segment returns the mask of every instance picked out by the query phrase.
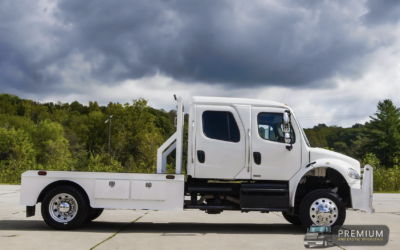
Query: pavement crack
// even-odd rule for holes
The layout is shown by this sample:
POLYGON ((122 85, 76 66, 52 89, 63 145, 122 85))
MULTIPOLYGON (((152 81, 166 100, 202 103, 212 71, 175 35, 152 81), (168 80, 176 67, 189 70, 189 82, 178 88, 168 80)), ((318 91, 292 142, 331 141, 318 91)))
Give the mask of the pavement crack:
POLYGON ((121 232, 134 223, 146 215, 148 212, 145 213, 145 214, 139 217, 135 220, 124 226, 118 231, 106 239, 99 243, 94 246, 95 247, 90 248, 90 250, 93 250, 94 249, 105 242, 111 239, 121 232))
POLYGON ((0 195, 1 195, 11 194, 18 193, 19 190, 16 190, 18 191, 7 193, 1 193, 0 195))
POLYGON ((339 245, 333 244, 336 246, 340 248, 340 249, 347 250, 339 245))

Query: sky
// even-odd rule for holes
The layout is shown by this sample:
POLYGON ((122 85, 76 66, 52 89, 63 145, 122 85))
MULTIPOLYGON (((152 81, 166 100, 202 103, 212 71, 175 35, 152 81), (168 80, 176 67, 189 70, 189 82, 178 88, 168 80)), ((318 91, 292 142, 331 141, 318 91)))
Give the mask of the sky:
POLYGON ((294 110, 303 127, 311 127, 319 123, 348 127, 356 123, 364 123, 375 113, 377 102, 389 98, 400 108, 400 0, 322 0, 318 1, 300 0, 156 0, 152 1, 128 0, 0 0, 0 93, 15 94, 22 98, 43 102, 72 102, 76 100, 87 105, 90 99, 104 105, 110 102, 126 103, 138 98, 145 98, 152 107, 168 110, 175 108, 173 93, 189 101, 191 96, 212 96, 254 98, 286 103, 294 110))

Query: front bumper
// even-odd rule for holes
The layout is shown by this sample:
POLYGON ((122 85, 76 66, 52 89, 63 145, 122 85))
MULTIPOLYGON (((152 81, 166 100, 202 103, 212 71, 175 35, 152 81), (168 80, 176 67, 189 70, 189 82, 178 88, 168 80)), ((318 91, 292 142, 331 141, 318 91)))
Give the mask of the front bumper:
POLYGON ((372 213, 376 212, 372 205, 373 197, 373 167, 368 164, 364 166, 364 172, 362 182, 361 189, 355 188, 351 188, 351 190, 352 208, 355 210, 359 210, 363 211, 367 213, 372 213))
POLYGON ((324 245, 324 241, 322 240, 304 240, 304 245, 313 246, 322 246, 324 245))

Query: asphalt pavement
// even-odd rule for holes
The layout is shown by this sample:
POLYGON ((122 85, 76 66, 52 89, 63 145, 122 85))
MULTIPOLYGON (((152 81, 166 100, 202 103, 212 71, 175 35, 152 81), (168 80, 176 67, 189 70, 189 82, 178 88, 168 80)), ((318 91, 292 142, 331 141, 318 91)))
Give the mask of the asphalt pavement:
MULTIPOLYGON (((54 231, 44 223, 40 211, 40 203, 36 208, 36 213, 34 217, 26 218, 25 207, 19 205, 20 185, 0 185, 0 250, 17 249, 63 250, 94 249, 98 250, 107 249, 150 249, 165 250, 170 249, 195 250, 216 249, 220 250, 251 249, 304 249, 303 240, 306 231, 303 227, 291 225, 282 217, 281 213, 261 213, 257 212, 243 213, 232 211, 225 211, 218 215, 210 215, 198 210, 174 211, 113 210, 105 210, 101 216, 93 222, 84 224, 79 230, 67 231, 54 231)), ((387 225, 390 230, 389 243, 383 247, 362 247, 332 246, 328 249, 400 249, 400 194, 374 194, 374 206, 377 212, 373 214, 367 214, 355 211, 347 211, 346 224, 363 224, 387 225)))

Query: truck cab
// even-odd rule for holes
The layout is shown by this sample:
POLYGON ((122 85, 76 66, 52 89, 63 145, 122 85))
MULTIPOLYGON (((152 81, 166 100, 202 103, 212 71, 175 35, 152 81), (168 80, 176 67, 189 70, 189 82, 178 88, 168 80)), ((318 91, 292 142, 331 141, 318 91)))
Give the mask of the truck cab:
POLYGON ((321 246, 326 247, 332 243, 332 234, 331 227, 329 226, 322 226, 312 225, 308 230, 307 228, 307 233, 304 237, 304 244, 305 248, 309 248, 311 246, 321 246))
POLYGON ((79 220, 90 220, 88 215, 106 208, 158 209, 170 210, 199 209, 211 214, 218 214, 226 210, 234 210, 244 212, 281 212, 286 220, 293 224, 328 226, 343 225, 347 209, 361 210, 370 213, 374 212, 372 205, 372 167, 368 165, 362 170, 358 161, 347 156, 327 150, 311 147, 304 132, 296 118, 294 111, 285 104, 265 100, 234 98, 208 97, 193 97, 188 107, 188 124, 187 163, 182 163, 185 107, 181 97, 175 97, 177 107, 176 132, 157 150, 157 171, 153 174, 115 173, 90 173, 51 171, 28 171, 22 174, 21 204, 27 205, 27 216, 33 216, 35 203, 42 202, 42 213, 45 220, 51 227, 59 229, 78 227, 80 222, 72 223, 79 214, 75 213, 71 218, 69 212, 76 212, 73 207, 79 206, 82 214, 79 220), (175 174, 166 174, 167 155, 176 150, 175 174), (70 201, 71 193, 65 198, 67 192, 75 192, 83 195, 80 203, 77 198, 70 201), (57 201, 57 193, 63 194, 61 203, 57 201))

